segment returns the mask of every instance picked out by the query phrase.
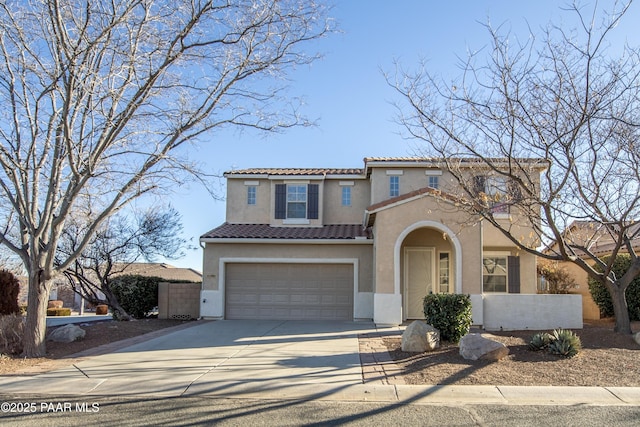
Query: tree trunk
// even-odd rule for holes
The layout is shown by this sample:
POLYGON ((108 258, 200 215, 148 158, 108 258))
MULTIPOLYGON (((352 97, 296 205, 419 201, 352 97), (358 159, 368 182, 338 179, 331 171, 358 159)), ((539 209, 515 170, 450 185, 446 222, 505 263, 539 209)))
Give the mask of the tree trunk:
POLYGON ((30 272, 29 277, 28 302, 23 341, 23 351, 22 356, 29 358, 44 357, 46 354, 46 345, 45 341, 46 335, 46 313, 48 302, 50 287, 51 285, 44 282, 38 272, 30 272))
POLYGON ((133 319, 119 303, 113 294, 111 293, 104 292, 106 297, 107 303, 113 311, 113 319, 120 321, 129 321, 133 319))
POLYGON ((625 293, 626 287, 620 286, 618 282, 608 285, 609 292, 611 296, 614 310, 615 322, 614 332, 622 334, 632 334, 629 313, 625 293))

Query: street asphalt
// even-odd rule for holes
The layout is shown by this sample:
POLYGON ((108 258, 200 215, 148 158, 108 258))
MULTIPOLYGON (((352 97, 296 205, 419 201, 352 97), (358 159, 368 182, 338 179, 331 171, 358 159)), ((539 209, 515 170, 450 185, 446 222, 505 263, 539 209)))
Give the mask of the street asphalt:
POLYGON ((405 385, 389 383, 383 380, 368 380, 363 374, 358 335, 400 333, 399 329, 378 328, 371 322, 274 321, 234 321, 199 321, 190 326, 106 354, 83 358, 68 366, 38 375, 14 375, 0 376, 0 389, 3 395, 82 396, 109 396, 186 397, 205 396, 232 398, 317 400, 367 402, 396 402, 424 404, 601 405, 640 405, 640 387, 557 387, 405 385))

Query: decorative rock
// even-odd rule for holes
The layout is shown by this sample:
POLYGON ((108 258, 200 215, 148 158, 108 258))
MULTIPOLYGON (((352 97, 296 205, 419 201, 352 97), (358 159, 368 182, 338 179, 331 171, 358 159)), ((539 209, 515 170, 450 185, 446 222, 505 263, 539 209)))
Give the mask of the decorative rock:
POLYGON ((86 333, 83 329, 73 324, 67 324, 67 325, 60 327, 56 329, 50 333, 47 339, 51 341, 58 342, 69 343, 78 340, 83 339, 86 333))
POLYGON ((437 329, 423 321, 413 321, 406 329, 402 335, 402 343, 401 345, 402 351, 411 352, 420 352, 431 351, 438 347, 440 342, 440 333, 437 329))
POLYGON ((640 332, 639 332, 635 334, 634 337, 635 342, 639 344, 640 346, 640 332))
POLYGON ((477 359, 496 361, 508 355, 510 350, 502 343, 489 339, 492 335, 486 334, 472 333, 464 336, 460 341, 460 355, 464 358, 470 360, 479 360, 477 359))

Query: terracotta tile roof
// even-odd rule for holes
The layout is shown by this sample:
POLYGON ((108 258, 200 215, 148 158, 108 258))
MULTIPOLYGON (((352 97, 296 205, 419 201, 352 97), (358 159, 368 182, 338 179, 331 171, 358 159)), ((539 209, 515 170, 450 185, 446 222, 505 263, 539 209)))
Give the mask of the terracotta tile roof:
MULTIPOLYGON (((366 157, 364 160, 365 164, 374 162, 381 163, 425 163, 444 164, 444 158, 438 157, 366 157)), ((461 157, 457 158, 451 158, 448 160, 458 161, 462 163, 484 163, 484 161, 474 157, 461 157)), ((514 158, 511 160, 527 163, 542 163, 546 164, 546 160, 539 158, 514 158)), ((495 158, 487 158, 486 161, 495 162, 500 162, 507 161, 507 157, 497 157, 495 158)))
POLYGON ((363 175, 363 169, 357 168, 251 168, 249 169, 243 169, 227 171, 224 175, 258 175, 281 176, 300 176, 319 175, 323 176, 328 175, 363 175))
POLYGON ((334 239, 338 240, 362 238, 370 238, 368 231, 363 229, 362 224, 347 224, 325 225, 321 227, 273 227, 268 224, 232 224, 225 222, 225 223, 200 237, 204 239, 209 239, 213 238, 218 239, 236 238, 257 239, 334 239))

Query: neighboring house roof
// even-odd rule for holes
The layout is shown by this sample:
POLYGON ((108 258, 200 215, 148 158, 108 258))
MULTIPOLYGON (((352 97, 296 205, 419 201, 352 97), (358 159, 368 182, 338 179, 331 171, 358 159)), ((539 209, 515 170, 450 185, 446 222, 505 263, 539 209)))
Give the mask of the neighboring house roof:
MULTIPOLYGON (((576 245, 586 245, 593 254, 597 256, 603 256, 609 254, 618 246, 613 240, 602 224, 594 221, 574 221, 562 233, 565 238, 570 238, 576 245)), ((634 249, 640 250, 640 222, 635 222, 629 229, 628 235, 636 236, 632 238, 632 245, 634 249)), ((557 246, 556 242, 551 242, 544 251, 547 253, 551 253, 555 251, 557 246)), ((581 257, 587 253, 577 250, 577 255, 581 257)), ((626 252, 626 246, 621 246, 621 251, 626 252)))
POLYGON ((201 282, 202 280, 202 274, 194 269, 188 268, 183 268, 175 267, 171 265, 163 263, 133 263, 126 266, 115 266, 113 270, 123 270, 117 275, 138 275, 148 277, 159 277, 166 280, 174 281, 201 282))
POLYGON ((338 240, 351 239, 366 239, 370 238, 369 231, 364 229, 361 224, 345 224, 325 225, 321 227, 273 227, 268 224, 232 224, 225 222, 225 223, 203 235, 200 239, 334 239, 338 240))

